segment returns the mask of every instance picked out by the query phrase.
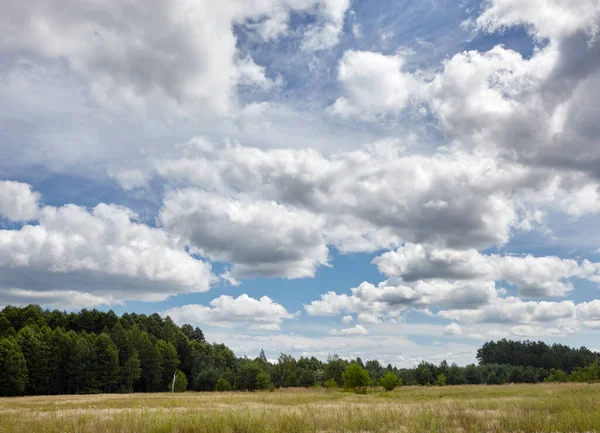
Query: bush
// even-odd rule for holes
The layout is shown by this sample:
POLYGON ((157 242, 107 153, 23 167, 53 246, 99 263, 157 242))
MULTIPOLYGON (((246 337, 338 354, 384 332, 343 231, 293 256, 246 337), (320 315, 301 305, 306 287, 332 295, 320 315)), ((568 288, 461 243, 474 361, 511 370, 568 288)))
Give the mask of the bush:
POLYGON ((486 384, 491 385, 498 385, 502 383, 500 378, 498 377, 494 371, 493 371, 489 373, 486 380, 486 384))
POLYGON ((391 372, 387 372, 379 381, 379 384, 387 391, 391 391, 401 384, 401 379, 395 374, 391 372))
POLYGON ((270 376, 267 372, 262 371, 257 374, 256 379, 256 388, 260 390, 265 390, 269 389, 274 386, 271 382, 270 376))
POLYGON ((324 384, 325 388, 329 391, 333 391, 333 390, 338 388, 339 386, 335 379, 333 378, 331 378, 324 382, 324 384))
POLYGON ((552 368, 551 370, 550 368, 550 373, 544 380, 544 382, 567 382, 568 378, 567 374, 563 371, 559 369, 556 369, 552 368))
POLYGON ((175 380, 174 389, 175 392, 183 392, 187 390, 188 385, 188 381, 186 375, 180 370, 178 370, 177 373, 175 380))
POLYGON ((222 377, 218 377, 220 378, 218 379, 215 387, 216 391, 222 392, 231 390, 231 386, 229 382, 222 377))
POLYGON ((446 376, 443 374, 439 374, 436 379, 435 384, 437 386, 445 386, 446 384, 446 376))
POLYGON ((574 370, 569 377, 570 380, 574 382, 586 382, 591 383, 600 381, 600 369, 597 363, 593 363, 586 367, 579 367, 574 370))
POLYGON ((371 379, 367 371, 355 363, 351 363, 348 367, 342 376, 344 389, 348 390, 353 389, 357 393, 366 393, 366 389, 371 383, 371 379))

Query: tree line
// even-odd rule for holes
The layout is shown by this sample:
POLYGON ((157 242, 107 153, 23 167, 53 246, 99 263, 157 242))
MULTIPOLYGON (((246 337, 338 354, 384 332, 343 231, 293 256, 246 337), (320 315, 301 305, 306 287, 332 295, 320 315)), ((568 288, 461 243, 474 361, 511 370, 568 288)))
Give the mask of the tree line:
POLYGON ((459 366, 442 361, 439 365, 423 362, 413 368, 398 368, 389 364, 385 367, 376 360, 347 360, 333 354, 324 362, 313 356, 296 359, 292 355, 282 353, 275 362, 268 361, 263 350, 256 359, 237 357, 225 344, 207 343, 201 329, 189 325, 177 326, 169 317, 163 318, 157 314, 124 314, 120 317, 111 311, 84 310, 69 313, 56 310, 45 310, 35 304, 23 308, 8 306, 0 311, 0 396, 134 392, 255 390, 285 387, 303 387, 324 386, 328 388, 342 387, 363 393, 370 385, 379 385, 389 390, 399 385, 451 385, 468 384, 535 383, 545 381, 599 381, 598 354, 583 347, 576 349, 561 345, 549 346, 542 342, 520 342, 504 340, 486 343, 477 351, 478 365, 459 366))

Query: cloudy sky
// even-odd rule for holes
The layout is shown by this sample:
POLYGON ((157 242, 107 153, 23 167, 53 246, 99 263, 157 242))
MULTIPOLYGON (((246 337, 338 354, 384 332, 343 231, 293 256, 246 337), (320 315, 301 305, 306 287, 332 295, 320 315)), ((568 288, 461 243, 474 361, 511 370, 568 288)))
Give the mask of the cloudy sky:
POLYGON ((256 356, 262 347, 271 359, 282 351, 296 356, 338 354, 406 366, 421 360, 469 363, 483 341, 500 338, 538 339, 600 349, 600 0, 330 0, 0 1, 0 305, 37 303, 59 309, 93 308, 167 314, 177 322, 201 326, 209 340, 227 343, 239 355, 256 356))

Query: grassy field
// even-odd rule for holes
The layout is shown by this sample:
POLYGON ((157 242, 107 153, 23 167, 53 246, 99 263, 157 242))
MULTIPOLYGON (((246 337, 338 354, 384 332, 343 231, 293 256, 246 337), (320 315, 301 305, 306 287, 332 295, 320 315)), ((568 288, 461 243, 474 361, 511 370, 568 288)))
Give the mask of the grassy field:
POLYGON ((97 433, 116 432, 141 433, 202 432, 243 433, 266 432, 410 432, 600 432, 600 385, 576 384, 545 384, 539 385, 472 386, 433 388, 402 387, 390 393, 376 391, 367 395, 300 389, 250 393, 200 393, 30 397, 0 400, 0 433, 97 433))

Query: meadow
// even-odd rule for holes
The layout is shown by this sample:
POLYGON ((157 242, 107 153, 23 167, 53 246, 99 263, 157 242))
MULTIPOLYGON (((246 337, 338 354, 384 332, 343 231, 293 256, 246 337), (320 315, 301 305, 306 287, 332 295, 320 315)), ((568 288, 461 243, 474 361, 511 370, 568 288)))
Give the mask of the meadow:
POLYGON ((569 384, 432 387, 402 387, 390 392, 377 390, 365 395, 319 389, 291 389, 255 392, 193 393, 169 394, 128 394, 0 398, 0 433, 189 433, 193 432, 236 433, 275 432, 279 433, 330 432, 405 432, 410 433, 433 432, 600 432, 600 384, 569 384))

